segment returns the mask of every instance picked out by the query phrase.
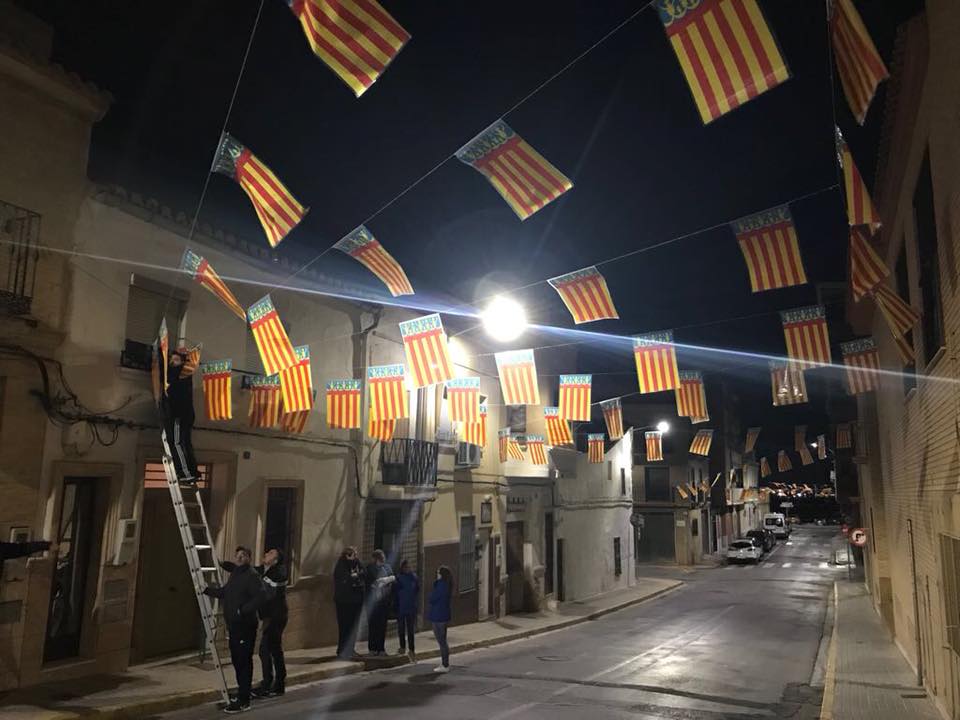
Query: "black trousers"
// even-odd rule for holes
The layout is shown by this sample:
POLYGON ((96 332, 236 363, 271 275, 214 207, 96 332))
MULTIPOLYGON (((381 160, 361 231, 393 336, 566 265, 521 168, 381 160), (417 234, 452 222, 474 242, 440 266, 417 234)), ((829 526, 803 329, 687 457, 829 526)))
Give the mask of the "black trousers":
POLYGON ((406 614, 398 614, 397 617, 399 644, 400 642, 400 650, 407 649, 412 652, 415 652, 416 613, 406 614))
POLYGON ((368 613, 368 652, 381 652, 385 651, 385 641, 388 619, 388 607, 386 602, 372 603, 368 613))
POLYGON ((231 659, 235 671, 238 689, 237 699, 240 704, 249 704, 253 670, 253 659, 254 645, 256 640, 257 624, 253 623, 233 623, 228 626, 229 644, 231 659))
POLYGON ((288 615, 284 614, 277 618, 270 618, 263 621, 260 641, 259 654, 262 666, 262 688, 266 690, 273 688, 283 689, 285 685, 286 670, 282 644, 282 634, 288 620, 288 615))
POLYGON ((191 478, 199 480, 199 473, 192 443, 192 430, 195 419, 190 418, 168 418, 165 423, 165 430, 170 452, 179 479, 191 478))
POLYGON ((355 651, 355 644, 362 607, 362 603, 336 602, 336 608, 338 627, 338 635, 337 656, 345 654, 352 656, 355 651))

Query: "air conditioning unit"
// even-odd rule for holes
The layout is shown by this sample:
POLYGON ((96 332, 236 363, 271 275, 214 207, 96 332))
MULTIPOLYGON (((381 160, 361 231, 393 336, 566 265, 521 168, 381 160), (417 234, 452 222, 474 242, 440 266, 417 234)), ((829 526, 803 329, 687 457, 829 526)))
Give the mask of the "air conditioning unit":
POLYGON ((482 449, 480 446, 462 442, 461 441, 458 445, 455 463, 457 467, 479 467, 482 460, 482 449))

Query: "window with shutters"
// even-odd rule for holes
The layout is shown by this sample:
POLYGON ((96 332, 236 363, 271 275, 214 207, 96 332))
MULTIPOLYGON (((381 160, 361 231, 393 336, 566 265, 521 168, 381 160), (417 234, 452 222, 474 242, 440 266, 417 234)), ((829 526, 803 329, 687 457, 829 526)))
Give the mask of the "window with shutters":
POLYGON ((475 554, 476 534, 476 524, 474 516, 465 516, 460 519, 459 557, 458 592, 464 593, 476 590, 475 554))
POLYGON ((923 358, 925 364, 929 364, 944 345, 943 313, 941 299, 938 241, 932 179, 929 152, 926 152, 913 194, 913 206, 916 236, 916 246, 922 306, 921 324, 923 343, 923 358))
POLYGON ((663 467, 645 467, 644 488, 645 493, 644 498, 646 502, 669 502, 671 498, 670 482, 669 477, 669 468, 663 467))
POLYGON ((944 603, 948 644, 954 653, 960 655, 960 538, 950 536, 945 534, 941 534, 941 543, 943 578, 944 603))
POLYGON ((507 423, 512 433, 526 433, 526 406, 521 405, 519 406, 506 406, 507 423))
POLYGON ((303 484, 297 481, 275 480, 267 480, 266 484, 263 508, 263 542, 261 553, 274 548, 280 550, 283 554, 291 582, 299 571, 299 552, 302 514, 302 498, 303 484))
POLYGON ((152 345, 158 337, 161 322, 165 318, 171 347, 175 346, 179 329, 186 310, 189 295, 183 290, 133 274, 128 290, 127 310, 125 324, 125 341, 121 356, 121 365, 125 367, 149 371, 152 359, 151 352, 152 345))

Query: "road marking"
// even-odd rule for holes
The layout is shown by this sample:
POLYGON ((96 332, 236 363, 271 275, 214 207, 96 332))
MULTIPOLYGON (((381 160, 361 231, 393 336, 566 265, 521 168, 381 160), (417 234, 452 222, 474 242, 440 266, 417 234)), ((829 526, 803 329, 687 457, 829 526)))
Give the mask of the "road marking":
POLYGON ((822 569, 828 569, 828 567, 829 567, 827 562, 822 562, 819 564, 819 568, 822 569))
POLYGON ((783 563, 782 566, 782 568, 786 569, 792 566, 792 563, 783 563))
POLYGON ((788 546, 792 546, 794 544, 793 541, 787 541, 786 544, 788 546))

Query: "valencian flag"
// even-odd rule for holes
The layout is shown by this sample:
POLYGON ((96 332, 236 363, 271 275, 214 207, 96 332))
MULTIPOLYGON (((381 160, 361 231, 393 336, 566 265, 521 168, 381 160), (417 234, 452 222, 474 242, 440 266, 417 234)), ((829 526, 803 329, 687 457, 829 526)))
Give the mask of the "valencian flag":
POLYGON ((749 453, 753 451, 757 440, 761 431, 761 427, 749 427, 747 431, 745 443, 744 453, 749 453))
POLYGON ((399 323, 400 330, 408 364, 413 378, 413 385, 418 388, 445 382, 454 378, 453 364, 448 352, 447 339, 439 314, 433 314, 399 323))
POLYGON ((656 0, 656 7, 671 44, 678 59, 704 124, 708 123, 789 79, 789 70, 756 0, 656 0))
POLYGON ((540 401, 534 354, 532 349, 496 353, 495 358, 503 396, 504 405, 539 405, 540 401))
POLYGON ((326 401, 327 423, 328 428, 351 429, 359 429, 361 425, 361 411, 362 381, 355 379, 339 379, 326 382, 326 401))
POLYGON ((766 478, 771 474, 771 470, 769 462, 767 458, 763 457, 760 462, 760 469, 761 477, 766 478))
POLYGON ((799 452, 802 448, 806 447, 806 435, 807 425, 799 425, 795 427, 794 435, 795 445, 795 450, 799 452))
POLYGON ((842 423, 837 425, 836 430, 836 449, 850 449, 852 446, 852 437, 851 428, 849 423, 842 423))
POLYGON ((889 269, 870 244, 867 233, 860 227, 851 227, 850 232, 850 244, 849 249, 851 288, 854 300, 858 301, 866 294, 882 283, 890 273, 889 269))
POLYGON ((575 325, 604 319, 619 319, 618 315, 604 277, 599 272, 594 265, 568 274, 549 279, 548 283, 556 290, 574 319, 575 325))
POLYGON ((792 470, 792 464, 788 455, 786 451, 780 450, 778 453, 777 463, 779 472, 786 472, 792 470))
POLYGON ((291 413, 309 410, 313 407, 313 392, 309 346, 295 346, 294 351, 297 361, 293 366, 280 371, 279 375, 280 379, 285 412, 291 413))
POLYGON ((568 420, 579 421, 590 421, 592 375, 585 374, 568 375, 560 374, 559 379, 559 397, 558 404, 561 417, 568 420))
POLYGON ((752 291, 757 292, 804 284, 807 280, 800 253, 796 231, 788 206, 784 205, 732 222, 732 227, 747 266, 752 291))
POLYGON ((643 394, 678 388, 680 384, 677 366, 676 353, 673 343, 673 335, 671 330, 640 335, 633 338, 633 345, 639 385, 639 392, 643 394))
POLYGON ((184 253, 182 260, 182 267, 191 274, 193 279, 212 293, 235 314, 242 319, 246 321, 246 313, 233 294, 214 270, 206 259, 187 248, 184 253))
POLYGON ((309 420, 310 410, 300 410, 302 411, 284 412, 280 418, 280 429, 288 433, 297 434, 301 434, 305 431, 308 420, 309 420))
POLYGON ((915 352, 910 342, 906 337, 893 333, 894 342, 903 367, 915 364, 915 352))
POLYGON ((207 421, 232 420, 231 379, 232 361, 228 359, 202 364, 200 368, 207 421))
POLYGON ((679 371, 680 385, 675 391, 678 416, 694 418, 705 422, 708 418, 703 378, 700 372, 679 371))
POLYGON ((467 377, 447 380, 445 384, 450 417, 451 421, 473 424, 478 423, 480 418, 480 377, 467 377))
POLYGON ((837 128, 838 153, 843 173, 848 225, 852 226, 867 225, 872 232, 881 226, 880 217, 872 201, 871 197, 857 168, 847 145, 837 128))
POLYGON ((457 159, 482 173, 523 221, 572 188, 572 182, 561 173, 518 135, 502 120, 498 120, 468 143, 456 153, 457 159))
POLYGON ((800 456, 802 465, 805 466, 813 464, 814 461, 812 455, 806 445, 798 450, 800 456))
POLYGON ((371 416, 368 421, 368 436, 376 440, 383 442, 388 442, 392 440, 395 430, 396 420, 392 419, 374 420, 371 416))
POLYGON ((879 356, 874 339, 869 337, 843 343, 840 345, 847 376, 847 385, 849 394, 854 395, 877 390, 879 386, 879 356))
POLYGON ((536 465, 548 465, 545 448, 545 439, 543 435, 527 435, 526 439, 527 443, 527 448, 530 455, 531 462, 536 465))
POLYGON ((407 391, 405 384, 404 366, 399 364, 392 365, 369 366, 367 379, 370 405, 370 415, 374 420, 401 419, 409 417, 409 407, 407 391))
POLYGON ((498 430, 498 443, 499 461, 502 463, 506 462, 508 458, 508 449, 510 441, 510 435, 511 429, 509 427, 498 430))
POLYGON ((300 222, 310 210, 300 204, 267 166, 228 133, 223 132, 212 170, 234 179, 242 188, 252 203, 271 247, 276 247, 300 222))
POLYGON ((412 36, 375 0, 285 0, 300 23, 312 51, 321 60, 360 97, 379 77, 412 36))
POLYGON ((617 440, 624 436, 623 422, 621 401, 619 397, 604 401, 600 401, 600 405, 604 418, 607 430, 607 433, 611 440, 617 440))
POLYGON ((524 451, 520 444, 520 438, 523 436, 515 435, 510 435, 508 443, 508 455, 510 459, 521 461, 525 459, 524 451))
POLYGON ((786 343, 787 355, 790 359, 796 361, 798 366, 803 369, 821 364, 830 364, 832 359, 824 305, 817 305, 781 312, 781 316, 786 343))
POLYGON ((386 286, 393 297, 408 295, 413 295, 414 291, 403 269, 365 226, 361 225, 349 234, 334 244, 333 248, 346 254, 358 261, 379 278, 386 286))
POLYGON ((689 452, 693 454, 708 456, 709 454, 713 436, 713 430, 705 429, 698 430, 690 445, 689 452))
POLYGON ((247 309, 247 318, 263 364, 265 372, 269 375, 274 375, 285 369, 294 366, 298 361, 294 349, 269 295, 266 296, 247 309))
POLYGON ((560 416, 559 408, 555 407, 543 407, 546 434, 548 444, 552 446, 560 446, 573 444, 573 438, 568 421, 560 416))
POLYGON ((276 426, 279 420, 281 401, 280 379, 276 374, 268 376, 257 376, 250 378, 250 401, 248 409, 248 425, 253 428, 270 428, 276 426))
POLYGON ((833 0, 833 12, 830 20, 831 38, 837 69, 848 104, 858 124, 863 125, 870 105, 880 82, 888 78, 887 70, 852 0, 833 0))
POLYGON ((795 363, 789 362, 769 361, 769 367, 771 380, 772 398, 772 405, 779 406, 807 403, 807 391, 803 371, 798 368, 795 363))
POLYGON ((662 433, 658 431, 649 431, 644 433, 646 450, 646 458, 648 462, 659 461, 663 461, 662 444, 662 433))
POLYGON ((603 462, 605 449, 604 433, 591 433, 587 435, 588 445, 588 462, 594 464, 603 462))
POLYGON ((678 484, 676 487, 677 492, 682 499, 688 499, 689 495, 688 491, 684 488, 682 484, 678 484))
POLYGON ((470 444, 476 445, 482 447, 486 447, 487 411, 487 407, 484 403, 479 406, 479 421, 472 423, 462 423, 461 428, 461 441, 470 444))
POLYGON ((897 295, 895 291, 884 284, 880 284, 872 291, 871 295, 884 316, 892 333, 896 336, 902 336, 909 332, 919 320, 920 316, 910 305, 897 295))
POLYGON ((818 435, 817 443, 818 459, 821 460, 827 460, 827 443, 825 434, 818 435))

